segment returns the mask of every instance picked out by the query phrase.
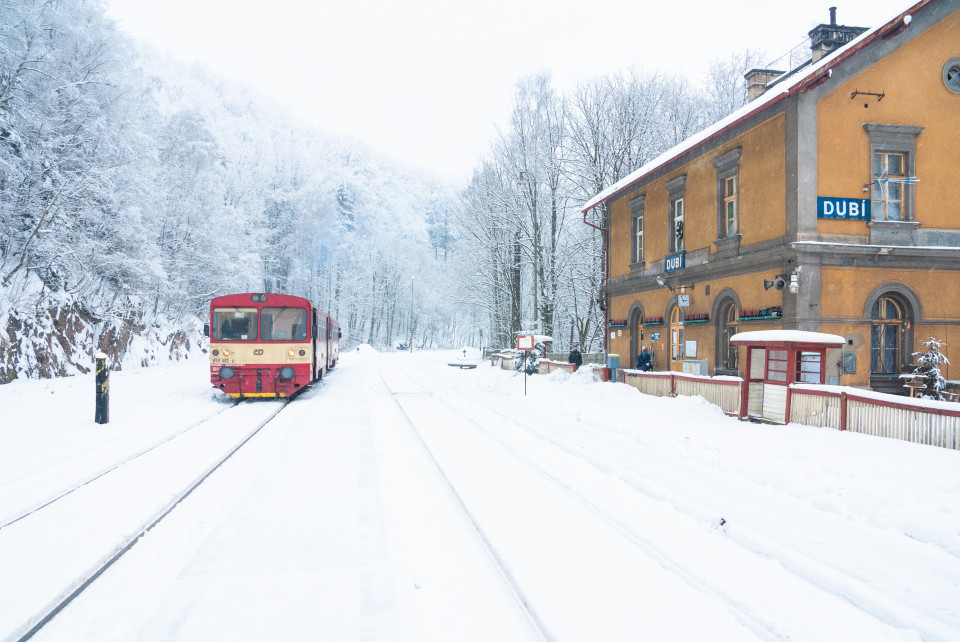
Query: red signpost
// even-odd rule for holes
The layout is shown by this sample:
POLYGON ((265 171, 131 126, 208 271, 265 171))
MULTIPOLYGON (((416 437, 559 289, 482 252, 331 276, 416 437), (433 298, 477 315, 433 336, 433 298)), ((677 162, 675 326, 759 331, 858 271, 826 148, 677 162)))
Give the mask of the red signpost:
POLYGON ((523 353, 523 363, 522 368, 524 372, 524 394, 527 394, 527 366, 526 362, 528 353, 535 349, 535 337, 532 335, 517 335, 517 350, 523 353))

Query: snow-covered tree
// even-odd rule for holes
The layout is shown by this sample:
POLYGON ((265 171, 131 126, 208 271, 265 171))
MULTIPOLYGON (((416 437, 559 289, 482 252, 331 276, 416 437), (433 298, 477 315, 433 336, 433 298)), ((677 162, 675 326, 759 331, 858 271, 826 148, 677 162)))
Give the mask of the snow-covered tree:
POLYGON ((914 374, 923 375, 926 386, 920 393, 920 397, 943 400, 942 392, 946 386, 946 381, 941 371, 941 365, 949 365, 949 359, 942 353, 946 343, 931 336, 926 339, 917 342, 926 349, 912 353, 915 362, 914 369, 914 374))

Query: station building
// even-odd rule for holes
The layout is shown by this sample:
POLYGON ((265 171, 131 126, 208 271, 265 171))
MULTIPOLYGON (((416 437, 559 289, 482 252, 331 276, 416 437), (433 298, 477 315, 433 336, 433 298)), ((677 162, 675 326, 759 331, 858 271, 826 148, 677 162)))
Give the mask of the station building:
POLYGON ((594 217, 607 236, 606 347, 630 368, 643 344, 653 348, 655 369, 744 375, 745 349, 729 343, 734 334, 754 330, 803 330, 843 336, 846 345, 829 350, 823 365, 826 382, 903 394, 899 374, 910 369, 919 341, 931 336, 946 342, 950 363, 943 375, 960 379, 960 66, 960 0, 922 0, 874 29, 838 26, 833 8, 829 22, 810 31, 811 59, 795 70, 755 69, 747 74, 750 102, 735 113, 698 134, 598 194, 583 207, 584 220, 594 217))

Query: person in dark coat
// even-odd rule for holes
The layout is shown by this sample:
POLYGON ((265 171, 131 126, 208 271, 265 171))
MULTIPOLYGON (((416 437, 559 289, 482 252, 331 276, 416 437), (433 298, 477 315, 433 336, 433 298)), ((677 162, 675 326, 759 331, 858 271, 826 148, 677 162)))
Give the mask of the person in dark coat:
POLYGON ((568 358, 568 362, 575 365, 577 369, 581 366, 583 361, 582 356, 578 349, 578 344, 574 344, 568 358))
POLYGON ((647 346, 642 346, 641 352, 638 356, 636 367, 637 370, 646 371, 652 370, 652 355, 649 351, 647 346))

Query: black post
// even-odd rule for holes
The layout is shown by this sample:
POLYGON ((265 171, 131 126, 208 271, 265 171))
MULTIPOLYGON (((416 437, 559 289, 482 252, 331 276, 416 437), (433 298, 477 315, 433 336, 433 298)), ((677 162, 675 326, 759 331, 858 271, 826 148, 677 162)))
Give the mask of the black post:
POLYGON ((101 424, 105 424, 109 422, 109 371, 106 365, 106 355, 99 353, 96 357, 96 403, 95 422, 101 424))

